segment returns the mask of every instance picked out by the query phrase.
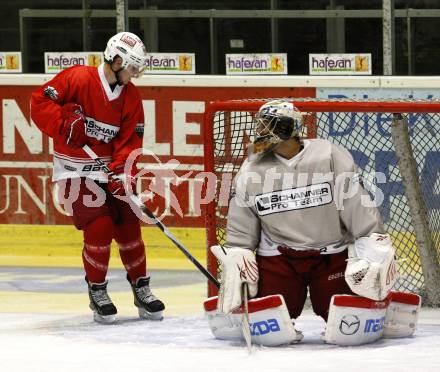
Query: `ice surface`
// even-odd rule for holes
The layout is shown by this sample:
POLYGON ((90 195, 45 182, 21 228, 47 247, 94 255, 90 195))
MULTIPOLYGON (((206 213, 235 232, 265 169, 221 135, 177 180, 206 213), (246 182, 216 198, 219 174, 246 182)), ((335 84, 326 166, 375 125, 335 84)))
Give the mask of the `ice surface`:
POLYGON ((137 319, 131 292, 123 270, 110 270, 108 275, 110 294, 118 308, 119 322, 113 325, 102 325, 93 322, 91 313, 88 308, 88 299, 82 269, 50 268, 0 268, 0 372, 155 372, 190 372, 223 372, 321 371, 325 372, 440 371, 440 310, 423 309, 415 337, 397 340, 382 340, 374 344, 357 347, 340 347, 325 344, 319 339, 325 323, 309 310, 305 310, 297 321, 297 328, 305 333, 302 343, 280 348, 266 348, 254 346, 252 355, 248 355, 245 344, 214 340, 202 313, 202 303, 206 293, 206 281, 198 272, 178 271, 152 271, 153 292, 166 302, 165 319, 159 323, 137 319))
POLYGON ((397 340, 382 340, 374 344, 357 347, 340 347, 324 344, 319 338, 325 324, 307 309, 298 320, 296 327, 304 332, 305 339, 298 344, 280 348, 266 348, 253 346, 253 353, 249 356, 243 343, 226 342, 213 339, 203 315, 167 317, 161 322, 143 321, 133 317, 121 317, 116 325, 101 325, 92 322, 91 315, 55 314, 0 314, 0 371, 16 372, 37 371, 91 371, 95 372, 158 371, 204 371, 208 372, 221 371, 351 371, 440 371, 440 310, 423 310, 419 328, 415 337, 397 340))

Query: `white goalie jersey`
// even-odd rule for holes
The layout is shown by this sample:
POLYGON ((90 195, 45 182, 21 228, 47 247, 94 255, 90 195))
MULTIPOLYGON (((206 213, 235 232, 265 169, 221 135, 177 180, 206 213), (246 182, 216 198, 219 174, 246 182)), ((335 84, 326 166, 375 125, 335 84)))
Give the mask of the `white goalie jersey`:
POLYGON ((257 249, 259 255, 266 256, 278 255, 278 245, 287 246, 298 250, 313 249, 319 250, 323 253, 335 253, 343 250, 357 238, 376 233, 384 233, 381 217, 377 209, 360 181, 353 158, 347 150, 323 139, 303 140, 303 149, 294 158, 287 160, 271 152, 251 160, 246 160, 234 180, 234 186, 230 202, 228 216, 226 247, 257 249))

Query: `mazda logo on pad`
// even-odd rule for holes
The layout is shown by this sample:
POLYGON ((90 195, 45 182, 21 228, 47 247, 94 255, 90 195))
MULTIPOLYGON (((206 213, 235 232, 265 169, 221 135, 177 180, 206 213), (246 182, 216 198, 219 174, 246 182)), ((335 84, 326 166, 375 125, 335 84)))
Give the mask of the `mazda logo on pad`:
POLYGON ((360 325, 360 319, 355 315, 346 315, 342 317, 339 327, 341 333, 345 335, 352 335, 356 333, 359 329, 360 325))

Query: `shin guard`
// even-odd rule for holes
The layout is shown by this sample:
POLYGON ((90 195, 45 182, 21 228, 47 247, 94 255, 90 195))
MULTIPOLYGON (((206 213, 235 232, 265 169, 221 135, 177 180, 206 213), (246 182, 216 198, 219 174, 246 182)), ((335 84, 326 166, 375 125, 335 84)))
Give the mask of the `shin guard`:
POLYGON ((88 280, 93 283, 101 283, 105 281, 110 257, 110 248, 113 235, 113 223, 110 217, 106 216, 102 216, 91 222, 84 227, 84 246, 82 254, 84 267, 88 280))

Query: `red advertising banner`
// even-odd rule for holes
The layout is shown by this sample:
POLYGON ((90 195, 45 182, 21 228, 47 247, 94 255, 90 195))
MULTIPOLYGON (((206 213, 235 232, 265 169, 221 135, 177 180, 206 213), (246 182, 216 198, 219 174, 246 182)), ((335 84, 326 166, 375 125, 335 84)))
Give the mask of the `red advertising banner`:
MULTIPOLYGON (((151 210, 169 226, 196 227, 203 227, 202 210, 200 205, 203 165, 203 115, 206 103, 213 100, 274 97, 315 97, 315 88, 285 88, 263 87, 259 88, 239 87, 189 87, 139 86, 143 102, 146 123, 143 147, 156 156, 144 155, 140 158, 141 165, 150 171, 140 182, 141 195, 146 201, 151 210)), ((0 119, 0 207, 0 223, 53 224, 70 224, 70 219, 57 201, 55 187, 52 181, 52 142, 30 121, 29 103, 30 95, 36 86, 4 86, 0 87, 1 108, 0 119)))

